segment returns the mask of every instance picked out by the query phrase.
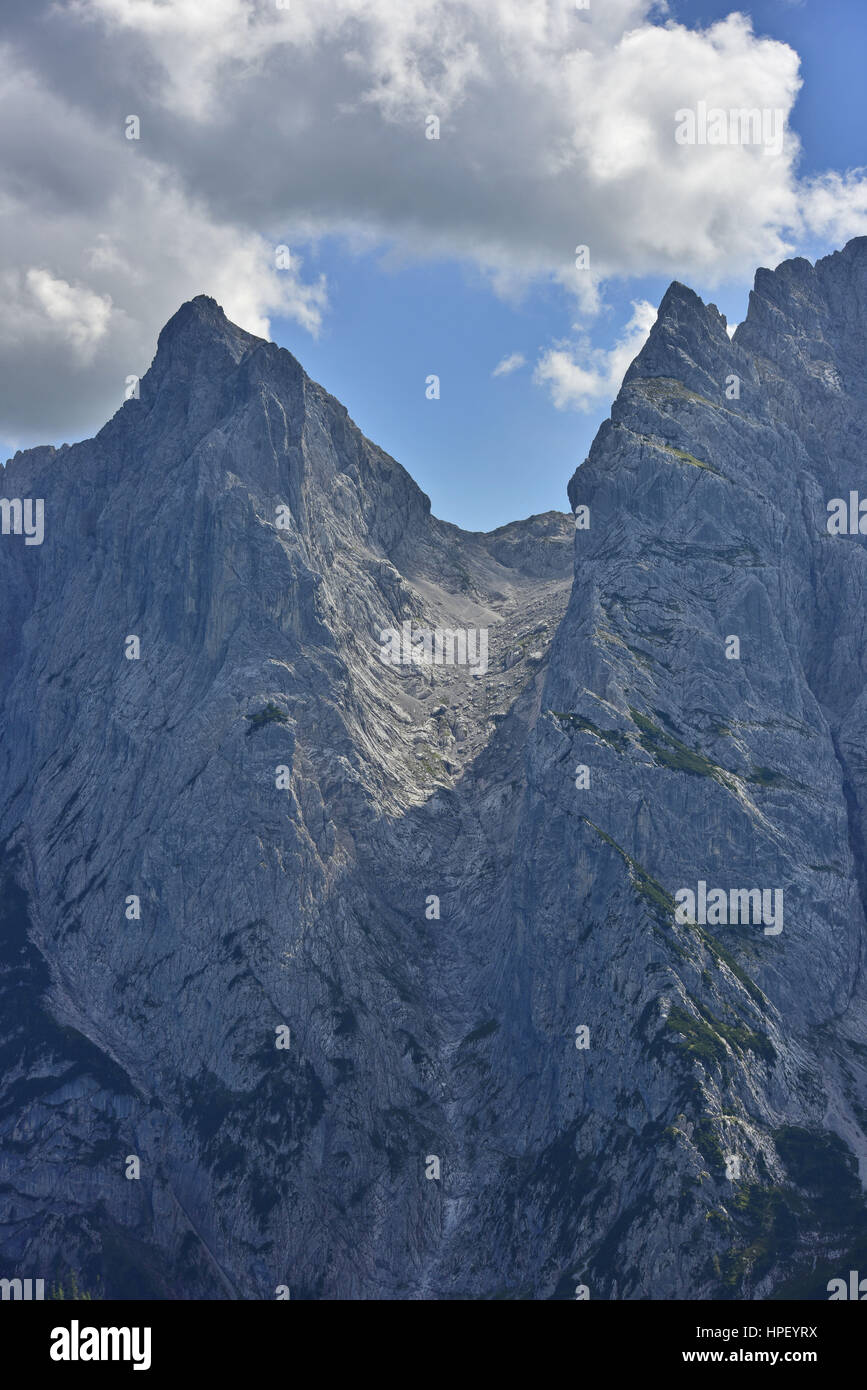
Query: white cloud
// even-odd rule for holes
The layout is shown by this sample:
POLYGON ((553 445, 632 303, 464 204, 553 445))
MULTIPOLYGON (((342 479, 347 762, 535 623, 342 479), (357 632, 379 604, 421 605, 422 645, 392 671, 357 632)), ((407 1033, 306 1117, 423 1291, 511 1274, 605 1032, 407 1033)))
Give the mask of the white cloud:
POLYGON ((322 278, 305 279, 303 256, 293 253, 289 269, 277 268, 274 243, 250 228, 214 217, 202 198, 181 187, 181 177, 123 138, 122 126, 103 125, 70 107, 61 96, 42 90, 31 74, 13 71, 8 54, 0 53, 0 123, 22 130, 20 168, 8 179, 0 208, 3 254, 0 277, 4 311, 0 318, 0 403, 4 436, 23 444, 98 427, 122 402, 126 375, 141 375, 150 363, 159 329, 184 300, 204 291, 216 297, 231 317, 261 336, 269 336, 269 314, 282 314, 317 332, 328 300, 322 278), (30 158, 25 136, 37 128, 51 134, 42 158, 64 174, 56 197, 38 162, 30 158))
MULTIPOLYGON (((305 242, 325 233, 342 235, 346 249, 378 243, 405 257, 460 257, 481 269, 496 292, 513 296, 535 276, 558 283, 584 316, 598 311, 609 276, 663 275, 708 285, 740 278, 797 250, 797 236, 816 233, 836 241, 865 225, 864 171, 798 182, 798 143, 789 132, 777 158, 749 145, 683 146, 675 142, 675 111, 698 104, 791 111, 800 84, 798 56, 788 45, 756 35, 739 13, 700 31, 657 19, 665 8, 645 0, 609 0, 580 11, 565 0, 297 0, 286 10, 267 0, 75 0, 63 6, 12 0, 9 48, 0 54, 0 188, 0 275, 12 298, 0 327, 0 409, 6 429, 38 437, 95 424, 118 401, 118 380, 145 364, 159 328, 185 297, 211 292, 244 327, 266 333, 269 315, 286 314, 315 332, 327 307, 325 284, 304 272, 305 242), (132 112, 141 118, 141 141, 124 139, 123 120, 132 112), (275 269, 274 246, 292 245, 292 269, 275 269), (574 268, 578 244, 590 247, 591 270, 574 268), (440 117, 440 140, 424 138, 429 114, 440 117)), ((603 370, 578 347, 553 348, 545 369, 552 392, 559 372, 567 396, 586 396, 603 370), (569 376, 568 360, 590 377, 569 376)))
POLYGON ((42 316, 47 327, 56 330, 75 350, 81 363, 86 364, 91 360, 98 344, 106 333, 111 312, 111 298, 107 295, 98 295, 85 288, 72 286, 65 281, 52 276, 47 270, 30 267, 23 278, 37 316, 42 316))
POLYGON ((492 373, 493 377, 508 375, 525 365, 526 359, 520 352, 515 352, 503 358, 494 369, 492 373))
POLYGON ((590 410, 603 401, 612 399, 619 389, 627 368, 644 344, 657 316, 655 308, 646 300, 632 302, 633 313, 614 347, 609 350, 593 348, 583 335, 573 344, 562 343, 544 352, 536 366, 533 379, 536 384, 546 387, 556 408, 561 409, 590 410))
POLYGON ((853 237, 867 234, 867 170, 861 168, 844 173, 829 172, 806 183, 802 195, 803 219, 810 232, 836 244, 842 244, 853 237))

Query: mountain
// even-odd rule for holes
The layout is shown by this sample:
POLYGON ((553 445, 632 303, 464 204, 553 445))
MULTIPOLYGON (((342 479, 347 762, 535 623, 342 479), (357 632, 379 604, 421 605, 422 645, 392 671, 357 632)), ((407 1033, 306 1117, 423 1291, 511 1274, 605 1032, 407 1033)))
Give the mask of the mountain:
POLYGON ((204 296, 184 305, 165 328, 140 390, 90 442, 17 454, 4 469, 6 499, 45 499, 44 543, 0 536, 0 769, 0 1261, 5 1275, 77 1281, 118 1297, 364 1299, 826 1297, 826 1282, 867 1259, 867 1049, 864 969, 867 769, 863 623, 867 562, 862 534, 828 526, 864 480, 867 238, 814 265, 800 259, 758 273, 747 316, 731 338, 718 311, 675 283, 587 458, 568 484, 574 518, 553 512, 480 535, 437 521, 424 494, 287 352, 239 330, 204 296), (466 637, 469 662, 384 662, 384 645, 436 630, 466 637))

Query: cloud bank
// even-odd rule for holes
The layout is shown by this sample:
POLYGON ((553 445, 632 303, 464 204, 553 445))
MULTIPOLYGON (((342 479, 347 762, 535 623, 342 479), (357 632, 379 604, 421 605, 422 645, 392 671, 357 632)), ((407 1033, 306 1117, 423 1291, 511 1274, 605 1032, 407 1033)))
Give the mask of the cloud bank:
MULTIPOLYGON (((90 427, 120 404, 125 376, 145 369, 159 328, 185 297, 208 291, 245 327, 267 335, 270 316, 288 316, 315 334, 328 310, 328 286, 309 268, 311 243, 324 234, 344 236, 346 247, 380 245, 410 256, 460 258, 482 269, 498 293, 540 277, 558 282, 584 314, 594 312, 607 277, 659 274, 706 283, 748 275, 756 264, 776 264, 810 232, 836 243, 867 229, 865 172, 832 172, 807 184, 798 181, 798 142, 784 126, 800 87, 798 55, 783 43, 757 37, 740 13, 699 32, 673 22, 650 0, 610 0, 583 11, 559 0, 421 0, 173 0, 74 0, 57 4, 8 0, 0 58, 1 282, 7 308, 0 326, 0 413, 6 434, 27 442, 90 427), (780 153, 769 158, 758 144, 688 145, 675 140, 675 112, 701 104, 730 111, 757 108, 782 112, 784 136, 780 153), (576 267, 576 247, 587 246, 589 264, 576 267), (137 117, 139 139, 128 139, 130 115, 137 117)), ((605 362, 579 343, 544 353, 536 374, 559 404, 579 405, 620 370, 621 344, 605 362)))

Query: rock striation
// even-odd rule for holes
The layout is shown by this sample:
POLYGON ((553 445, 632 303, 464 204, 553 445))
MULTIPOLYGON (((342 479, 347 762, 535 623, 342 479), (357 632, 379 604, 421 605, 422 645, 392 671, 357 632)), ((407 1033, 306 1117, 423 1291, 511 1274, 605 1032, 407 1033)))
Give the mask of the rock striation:
POLYGON ((427 497, 286 351, 241 331, 205 296, 184 305, 165 328, 140 390, 91 441, 17 454, 2 474, 6 499, 45 499, 44 543, 0 535, 0 997, 0 1274, 78 1282, 121 1298, 333 1299, 826 1297, 827 1280, 867 1262, 867 1023, 864 958, 867 869, 867 551, 857 523, 867 437, 867 238, 814 265, 798 259, 758 273, 747 316, 731 337, 718 310, 675 283, 568 493, 575 518, 552 512, 482 535, 434 519, 427 497), (382 662, 384 632, 488 633, 486 665, 382 662), (828 529, 835 498, 857 519, 841 534, 828 529))

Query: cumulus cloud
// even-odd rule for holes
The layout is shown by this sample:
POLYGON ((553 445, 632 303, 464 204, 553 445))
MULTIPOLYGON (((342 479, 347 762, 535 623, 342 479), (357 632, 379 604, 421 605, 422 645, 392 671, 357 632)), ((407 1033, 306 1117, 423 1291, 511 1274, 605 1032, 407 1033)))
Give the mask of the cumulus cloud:
POLYGON ((269 335, 271 314, 290 317, 315 334, 328 304, 323 277, 306 275, 304 255, 277 256, 278 243, 242 221, 217 216, 189 180, 124 137, 123 117, 111 123, 72 104, 71 99, 42 85, 33 72, 19 67, 11 50, 0 50, 0 123, 8 134, 0 209, 0 285, 4 308, 0 323, 0 434, 12 443, 24 445, 97 428, 123 401, 126 375, 141 375, 149 364, 159 329, 184 300, 202 292, 215 296, 232 318, 256 334, 269 335))
POLYGON ((525 365, 526 359, 519 351, 506 356, 497 364, 492 373, 493 377, 508 375, 525 365))
POLYGON ((798 54, 783 43, 757 36, 739 13, 699 31, 674 22, 652 0, 607 0, 584 11, 560 0, 298 0, 283 10, 268 0, 69 0, 7 0, 0 70, 2 284, 11 297, 0 335, 0 408, 6 431, 37 438, 91 425, 116 405, 124 375, 142 370, 161 325, 184 298, 206 290, 248 329, 267 333, 269 316, 288 315, 314 333, 327 309, 327 286, 305 270, 305 249, 320 234, 342 235, 345 247, 383 245, 404 256, 461 258, 484 271, 495 292, 508 294, 537 277, 557 282, 585 316, 599 309, 608 277, 654 274, 711 283, 740 277, 796 251, 798 234, 814 231, 833 239, 867 228, 863 171, 799 183, 797 141, 788 130, 775 158, 750 144, 688 146, 675 141, 675 111, 699 105, 790 112, 800 86, 798 54), (292 246, 289 268, 275 266, 275 246, 292 246), (139 117, 141 139, 125 139, 126 117, 139 117), (574 264, 578 245, 589 247, 589 267, 574 264))
POLYGON ((627 368, 644 344, 657 316, 656 308, 645 300, 632 302, 633 313, 613 348, 607 350, 592 347, 584 335, 573 343, 561 343, 542 353, 534 372, 534 382, 547 388, 554 406, 560 409, 591 410, 603 400, 611 399, 619 389, 627 368))
POLYGON ((809 181, 804 185, 802 196, 803 219, 810 232, 828 241, 840 244, 867 231, 867 169, 861 168, 843 174, 832 171, 809 181))
MULTIPOLYGON (((69 344, 84 365, 90 361, 101 339, 105 336, 111 312, 111 300, 109 296, 96 294, 86 288, 72 286, 65 281, 55 277, 49 271, 30 267, 25 274, 25 289, 31 311, 37 322, 41 319, 48 329, 69 344)), ((9 327, 20 334, 21 320, 9 327)))

